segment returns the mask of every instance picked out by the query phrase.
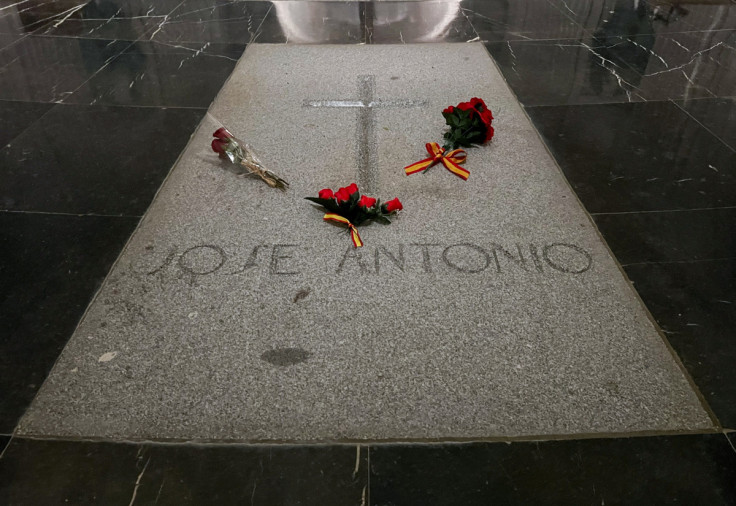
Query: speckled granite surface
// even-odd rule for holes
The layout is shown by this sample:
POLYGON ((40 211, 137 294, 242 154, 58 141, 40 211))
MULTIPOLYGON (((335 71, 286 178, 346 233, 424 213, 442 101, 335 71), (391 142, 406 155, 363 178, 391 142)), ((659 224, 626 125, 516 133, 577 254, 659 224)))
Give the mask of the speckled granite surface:
POLYGON ((267 440, 422 439, 706 429, 711 421, 481 44, 417 46, 253 46, 249 47, 70 341, 17 431, 22 434, 140 439, 267 440), (439 166, 426 175, 405 176, 402 167, 423 157, 424 142, 442 139, 442 107, 474 96, 483 97, 494 111, 497 136, 488 146, 469 150, 467 184, 439 166), (361 226, 365 248, 353 251, 346 233, 321 221, 322 214, 303 198, 325 187, 340 187, 363 177, 383 200, 399 196, 406 208, 391 226, 361 226), (226 170, 208 146, 218 120, 250 142, 268 165, 292 183, 286 195, 226 170), (309 107, 304 101, 359 100, 359 76, 374 76, 374 100, 413 101, 413 107, 309 107), (358 149, 361 139, 375 139, 367 151, 358 149))

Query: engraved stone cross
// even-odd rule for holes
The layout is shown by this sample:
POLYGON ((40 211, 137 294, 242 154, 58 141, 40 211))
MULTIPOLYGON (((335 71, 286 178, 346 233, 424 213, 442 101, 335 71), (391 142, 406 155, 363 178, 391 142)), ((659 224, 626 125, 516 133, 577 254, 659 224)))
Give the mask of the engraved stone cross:
POLYGON ((358 170, 358 183, 361 191, 371 195, 378 192, 380 188, 379 183, 378 158, 375 125, 376 120, 372 110, 376 108, 411 108, 424 106, 428 104, 428 100, 418 100, 404 99, 388 100, 374 99, 375 83, 375 75, 359 75, 358 80, 359 96, 358 100, 304 100, 303 107, 358 108, 358 117, 356 154, 358 170))

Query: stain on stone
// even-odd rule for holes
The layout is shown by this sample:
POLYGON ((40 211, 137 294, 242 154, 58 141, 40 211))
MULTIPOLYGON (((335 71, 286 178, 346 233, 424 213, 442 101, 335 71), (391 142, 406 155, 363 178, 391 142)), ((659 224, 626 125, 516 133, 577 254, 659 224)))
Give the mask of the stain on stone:
POLYGON ((620 395, 620 391, 619 386, 615 381, 609 381, 605 384, 605 388, 610 394, 615 395, 620 395))
POLYGON ((310 290, 311 289, 307 288, 301 290, 297 292, 293 299, 293 302, 296 303, 305 298, 310 294, 310 290))
POLYGON ((98 358, 98 362, 105 363, 105 362, 109 362, 115 358, 119 352, 115 351, 111 351, 113 352, 107 352, 102 355, 98 358))
POLYGON ((278 348, 267 351, 261 355, 261 359, 262 359, 276 366, 288 366, 297 364, 306 361, 313 354, 300 348, 278 348))

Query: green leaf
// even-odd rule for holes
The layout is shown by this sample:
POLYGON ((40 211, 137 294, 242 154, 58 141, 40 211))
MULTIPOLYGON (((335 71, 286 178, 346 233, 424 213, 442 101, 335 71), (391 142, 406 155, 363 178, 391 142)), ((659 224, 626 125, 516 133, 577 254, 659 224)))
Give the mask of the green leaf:
POLYGON ((467 140, 471 142, 475 142, 483 139, 484 137, 483 132, 477 131, 471 131, 466 137, 467 140))
POLYGON ((359 190, 351 195, 349 200, 348 202, 350 203, 351 207, 356 204, 359 200, 361 196, 359 190))

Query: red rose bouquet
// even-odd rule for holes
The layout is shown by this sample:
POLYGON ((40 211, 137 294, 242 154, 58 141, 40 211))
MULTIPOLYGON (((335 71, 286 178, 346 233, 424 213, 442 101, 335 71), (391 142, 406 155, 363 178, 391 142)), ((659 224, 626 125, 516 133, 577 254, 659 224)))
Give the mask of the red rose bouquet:
POLYGON ((343 187, 334 193, 331 189, 324 189, 319 192, 318 197, 306 197, 306 199, 319 204, 328 211, 324 216, 323 220, 346 225, 350 232, 354 247, 362 247, 363 244, 356 227, 369 220, 374 220, 384 224, 391 224, 391 220, 387 217, 404 208, 397 197, 383 204, 377 199, 360 194, 357 184, 353 183, 347 187, 343 187))
POLYGON ((219 154, 220 158, 227 159, 232 163, 244 168, 248 173, 259 177, 270 186, 285 191, 288 186, 287 182, 269 170, 265 168, 261 162, 256 156, 248 145, 234 137, 226 128, 222 127, 213 133, 214 138, 211 144, 213 151, 219 154))
POLYGON ((444 135, 445 141, 444 148, 449 150, 461 147, 471 147, 477 144, 483 144, 491 140, 494 134, 494 129, 492 125, 493 116, 483 100, 478 98, 473 98, 468 102, 463 102, 454 107, 450 106, 443 110, 442 114, 450 128, 444 135))
POLYGON ((425 147, 431 157, 404 168, 407 175, 425 171, 434 165, 440 162, 450 171, 465 180, 469 178, 469 171, 460 166, 467 158, 466 152, 460 148, 483 144, 491 140, 494 135, 494 129, 492 125, 493 116, 491 111, 482 99, 473 97, 470 101, 461 103, 456 106, 450 106, 443 110, 442 114, 450 128, 444 135, 445 142, 442 148, 436 143, 427 143, 425 147))

